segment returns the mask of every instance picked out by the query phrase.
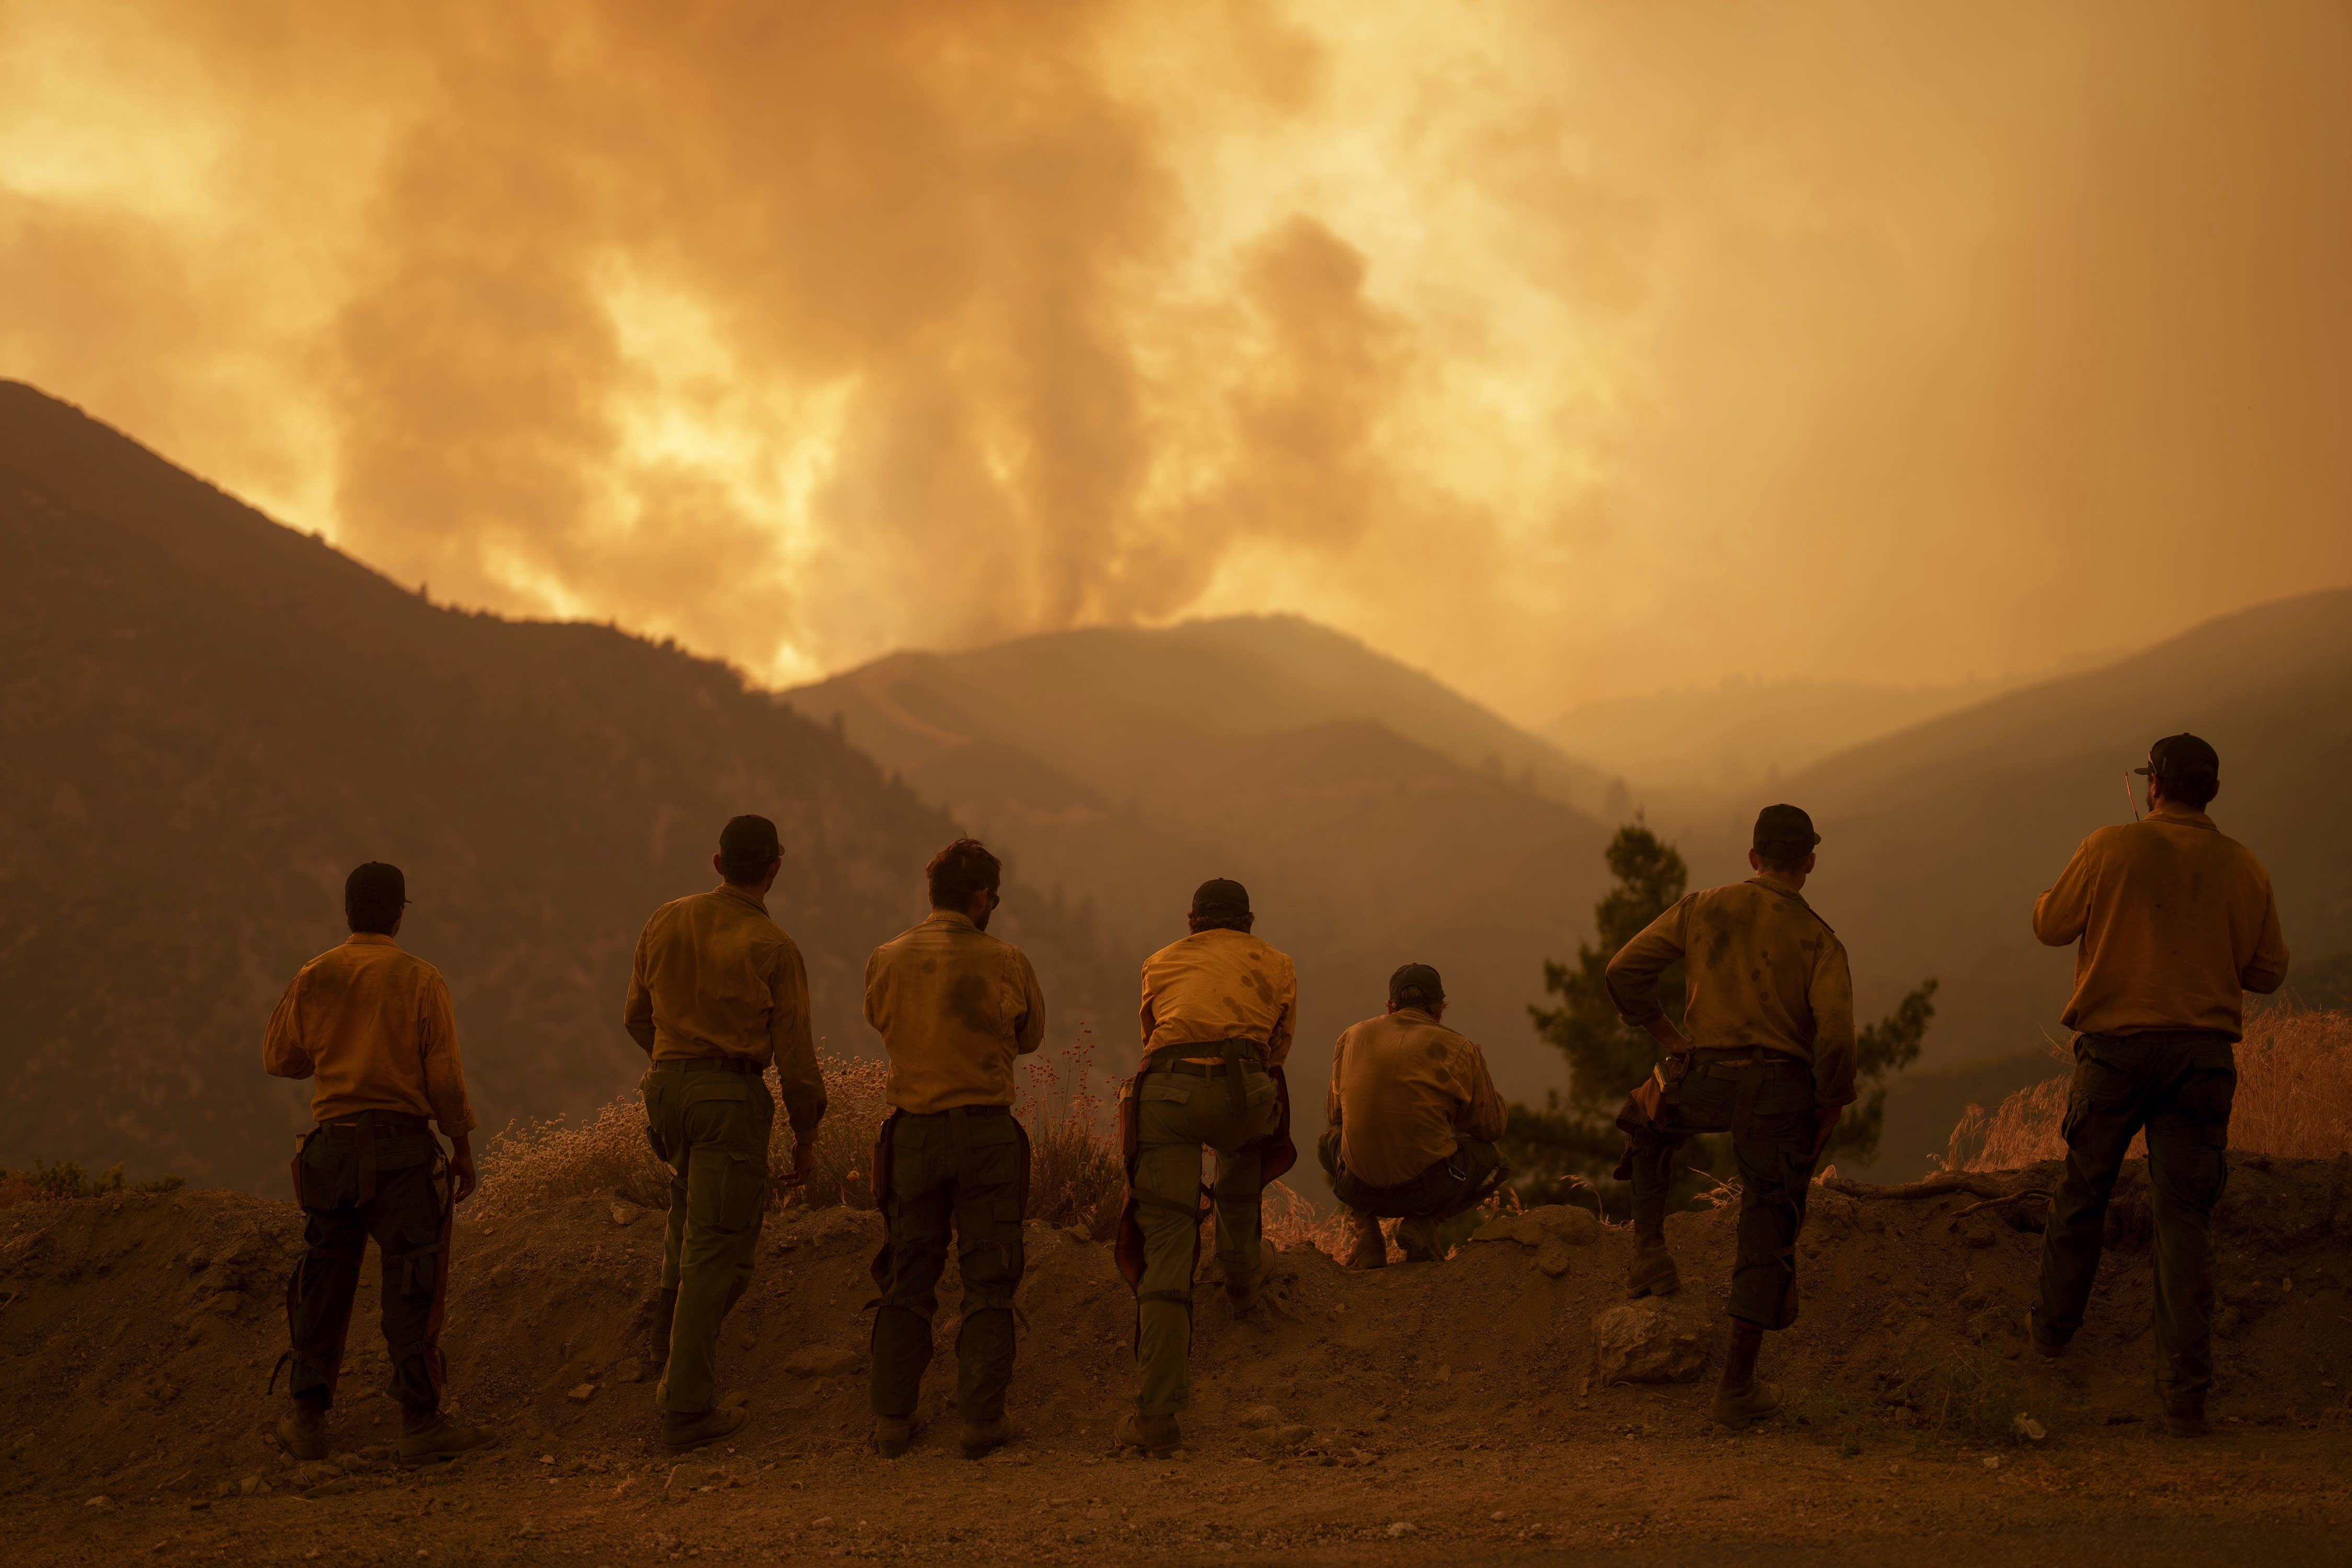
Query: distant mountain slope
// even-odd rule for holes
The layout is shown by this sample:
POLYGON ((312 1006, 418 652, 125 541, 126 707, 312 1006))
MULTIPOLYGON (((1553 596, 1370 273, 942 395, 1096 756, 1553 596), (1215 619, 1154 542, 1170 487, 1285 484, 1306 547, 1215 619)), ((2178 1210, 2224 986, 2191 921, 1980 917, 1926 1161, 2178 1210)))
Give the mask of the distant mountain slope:
MULTIPOLYGON (((664 900, 707 887, 716 827, 738 810, 773 816, 791 853, 772 907, 808 953, 822 1032, 834 1048, 866 1053, 860 982, 866 952, 922 913, 919 866, 954 826, 824 728, 781 709, 722 667, 593 626, 517 624, 437 608, 312 539, 283 528, 68 406, 18 384, 0 383, 0 989, 9 1000, 0 1035, 0 1163, 69 1156, 275 1192, 307 1098, 260 1075, 260 1030, 282 986, 303 960, 342 938, 339 889, 348 867, 373 857, 404 865, 415 901, 400 940, 449 977, 478 1110, 488 1126, 594 1105, 631 1084, 642 1058, 617 1026, 630 950, 646 912, 664 900)), ((1015 887, 1003 928, 1038 958, 1062 1033, 1101 999, 1107 966, 1083 924, 1015 887)))
MULTIPOLYGON (((1454 1025, 1482 1041, 1507 1090, 1533 1095, 1558 1079, 1557 1058, 1534 1037, 1524 1007, 1541 995, 1541 960, 1572 948, 1604 880, 1601 825, 1561 798, 1598 799, 1603 782, 1474 703, 1349 639, 1290 616, 1196 622, 1160 631, 1095 630, 1041 637, 961 654, 899 654, 782 698, 898 771, 920 793, 1003 839, 1031 882, 1055 889, 1098 917, 1105 940, 1133 962, 1183 933, 1184 900, 1201 879, 1228 874, 1250 885, 1264 934, 1299 962, 1301 1041, 1293 1073, 1302 1132, 1318 1128, 1329 1045, 1341 1027, 1381 1008, 1387 973, 1404 961, 1433 962, 1446 974, 1454 1025)), ((1117 1029, 1108 1057, 1130 1060, 1132 1035, 1117 1029)))
MULTIPOLYGON (((1162 629, 1094 628, 1034 637, 960 654, 899 653, 786 694, 786 700, 813 718, 842 713, 851 740, 889 765, 942 786, 939 798, 984 797, 1013 752, 1064 776, 1067 803, 1159 796, 1167 760, 1191 749, 1330 722, 1374 721, 1466 769, 1497 773, 1559 800, 1595 805, 1607 785, 1603 777, 1442 684, 1340 634, 1292 616, 1266 616, 1194 621, 1162 629)), ((1042 777, 1022 778, 1025 798, 1051 798, 1042 777)))

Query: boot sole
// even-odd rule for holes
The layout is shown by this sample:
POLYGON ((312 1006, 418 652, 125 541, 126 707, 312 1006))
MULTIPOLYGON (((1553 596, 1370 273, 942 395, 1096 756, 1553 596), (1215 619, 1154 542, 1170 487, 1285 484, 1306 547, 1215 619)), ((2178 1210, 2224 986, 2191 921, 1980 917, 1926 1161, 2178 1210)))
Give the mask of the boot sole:
POLYGON ((665 1434, 662 1439, 665 1447, 673 1452, 682 1452, 704 1446, 733 1436, 750 1424, 750 1417, 747 1412, 742 1418, 722 1429, 702 1434, 674 1438, 665 1434))
POLYGON ((467 1454, 477 1452, 494 1445, 494 1435, 457 1447, 439 1447, 414 1453, 396 1452, 396 1461, 403 1466, 413 1468, 434 1463, 447 1462, 467 1454))

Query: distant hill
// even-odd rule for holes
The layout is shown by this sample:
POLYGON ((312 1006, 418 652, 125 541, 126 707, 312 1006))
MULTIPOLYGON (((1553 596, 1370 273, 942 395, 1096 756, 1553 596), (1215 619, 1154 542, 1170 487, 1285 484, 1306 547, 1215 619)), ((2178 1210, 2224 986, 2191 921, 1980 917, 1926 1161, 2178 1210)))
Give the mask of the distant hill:
MULTIPOLYGON (((1341 1027, 1381 1008, 1388 972, 1410 960, 1438 964, 1454 1000, 1448 1020, 1482 1041, 1507 1090, 1533 1095, 1558 1079, 1557 1058, 1533 1036, 1524 1006, 1541 995, 1541 960, 1572 948, 1606 879, 1601 824, 1567 801, 1598 802, 1604 782, 1468 700, 1346 637, 1293 616, 1193 622, 1163 630, 1099 629, 1038 637, 967 653, 896 655, 782 698, 897 771, 919 793, 1004 842, 1026 878, 1092 914, 1106 942, 1132 963, 1183 932, 1184 900, 1204 877, 1232 875, 1251 886, 1263 932, 1300 963, 1302 1035, 1294 1077, 1302 1127, 1318 1126, 1329 1045, 1341 1027)), ((1133 1035, 1118 1028, 1107 1058, 1130 1059, 1133 1035)))
MULTIPOLYGON (((2216 619, 2105 668, 2014 691, 1823 760, 1770 792, 1811 809, 1824 837, 1821 869, 1807 894, 1849 944, 1864 1005, 1883 1005, 1918 976, 1934 973, 1944 982, 1925 1068, 1939 1072, 2011 1058, 2020 1084, 2050 1074, 2044 1041, 2065 1038, 2057 1020, 2071 988, 2073 951, 2042 948, 2029 931, 2031 907, 2084 836, 2100 826, 2128 820, 2126 771, 2143 763, 2149 741, 2185 729, 2211 740, 2222 756, 2222 791, 2211 808, 2219 826, 2259 855, 2273 877, 2298 983, 2316 1004, 2335 993, 2352 951, 2352 823, 2340 800, 2352 767, 2352 590, 2334 589, 2216 619)), ((1699 881, 1746 874, 1738 858, 1755 802, 1691 829, 1684 838, 1699 881)), ((1893 1149, 1901 1095, 1890 1106, 1888 1167, 1925 1153, 1893 1149)))
MULTIPOLYGON (((17 383, 0 385, 0 988, 10 999, 0 1029, 0 1165, 60 1156, 276 1193, 308 1096, 262 1077, 258 1046, 268 1010, 302 961, 341 939, 341 877, 368 858, 402 864, 415 901, 400 940, 449 977, 478 1109, 486 1124, 587 1109, 631 1085, 643 1059, 617 1026, 631 946, 646 915, 661 900, 708 887, 715 830, 730 814, 756 809, 776 818, 790 853, 772 907, 804 949, 829 1048, 868 1054, 859 992, 866 951, 922 914, 920 863, 955 827, 835 734, 751 691, 726 668, 595 626, 520 624, 436 607, 310 537, 287 530, 73 409, 17 383)), ((1015 883, 1002 929, 1038 959, 1062 1033, 1105 1003, 1108 966, 1083 921, 1015 883)))

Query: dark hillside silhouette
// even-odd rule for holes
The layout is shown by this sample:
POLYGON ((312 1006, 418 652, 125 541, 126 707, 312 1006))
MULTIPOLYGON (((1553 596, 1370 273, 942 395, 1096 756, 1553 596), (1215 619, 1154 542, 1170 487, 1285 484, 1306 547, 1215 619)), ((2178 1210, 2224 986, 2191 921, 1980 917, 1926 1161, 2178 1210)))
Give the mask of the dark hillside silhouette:
MULTIPOLYGON (((281 988, 304 959, 341 939, 341 879, 368 858, 402 864, 415 900, 400 939, 450 979, 478 1113, 486 1124, 588 1109, 629 1088, 643 1059, 617 1026, 630 949, 645 916, 658 901, 707 887, 717 826, 741 809, 772 815, 791 852, 771 907, 804 948, 827 1048, 869 1055, 859 992, 866 952, 922 913, 920 863, 955 827, 834 733, 747 689, 728 668, 596 626, 515 623, 436 607, 310 537, 287 530, 70 407, 20 384, 0 382, 0 986, 10 1000, 0 1031, 0 1164, 63 1157, 277 1193, 308 1095, 261 1077, 260 1030, 281 988)), ((1084 925, 1021 884, 1019 850, 1007 846, 1014 869, 1002 929, 1032 950, 1053 1000, 1056 1039, 1103 1005, 1105 965, 1084 925)))

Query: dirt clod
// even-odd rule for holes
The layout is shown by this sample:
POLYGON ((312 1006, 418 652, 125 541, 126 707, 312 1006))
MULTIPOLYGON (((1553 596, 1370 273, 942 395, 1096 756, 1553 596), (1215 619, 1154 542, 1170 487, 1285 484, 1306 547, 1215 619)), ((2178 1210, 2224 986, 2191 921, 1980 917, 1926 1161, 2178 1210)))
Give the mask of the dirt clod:
POLYGON ((1664 1301, 1653 1298, 1610 1306, 1592 1319, 1596 1374, 1602 1388, 1617 1383, 1654 1384, 1685 1383, 1698 1380, 1706 1366, 1712 1315, 1685 1300, 1664 1301))

